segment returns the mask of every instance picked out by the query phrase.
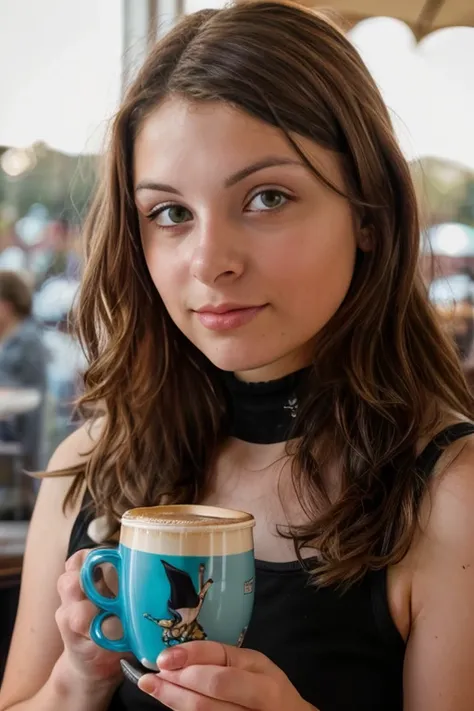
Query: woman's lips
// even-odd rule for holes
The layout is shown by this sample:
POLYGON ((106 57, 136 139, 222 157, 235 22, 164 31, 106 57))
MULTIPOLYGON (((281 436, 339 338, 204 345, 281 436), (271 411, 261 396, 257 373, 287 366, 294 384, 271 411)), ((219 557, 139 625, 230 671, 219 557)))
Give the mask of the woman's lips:
POLYGON ((247 324, 257 316, 267 305, 233 309, 219 313, 212 311, 196 311, 195 313, 201 324, 207 329, 215 331, 223 331, 235 329, 247 324))

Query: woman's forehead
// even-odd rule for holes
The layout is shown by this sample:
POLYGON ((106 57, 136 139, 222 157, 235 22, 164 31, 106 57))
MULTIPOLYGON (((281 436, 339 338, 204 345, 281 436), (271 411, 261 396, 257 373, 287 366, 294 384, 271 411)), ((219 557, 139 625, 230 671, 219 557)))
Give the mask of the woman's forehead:
MULTIPOLYGON (((293 161, 304 165, 304 161, 283 131, 225 102, 190 102, 182 98, 175 97, 167 100, 146 118, 136 138, 134 154, 134 174, 135 182, 177 178, 190 173, 221 175, 223 179, 250 164, 270 158, 281 159, 281 163, 293 161)), ((329 179, 337 183, 340 181, 340 166, 335 154, 323 148, 309 138, 292 134, 292 138, 309 161, 329 179)))

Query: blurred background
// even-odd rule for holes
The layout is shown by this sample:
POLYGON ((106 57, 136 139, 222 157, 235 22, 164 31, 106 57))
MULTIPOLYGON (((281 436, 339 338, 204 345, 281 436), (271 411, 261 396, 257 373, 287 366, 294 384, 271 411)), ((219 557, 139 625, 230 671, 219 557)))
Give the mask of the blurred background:
MULTIPOLYGON (((151 42, 170 27, 180 14, 224 4, 217 0, 16 0, 0 0, 0 259, 0 269, 16 272, 32 289, 32 317, 41 330, 48 353, 45 392, 41 394, 42 406, 41 439, 34 462, 42 468, 58 442, 76 425, 72 405, 79 386, 83 357, 68 332, 67 318, 78 289, 81 267, 81 226, 93 191, 109 121, 118 105, 124 87, 140 65, 151 42)), ((474 140, 473 136, 474 96, 474 3, 470 0, 406 0, 336 0, 321 5, 335 14, 362 55, 386 99, 401 144, 410 164, 418 194, 424 229, 421 237, 424 273, 430 285, 430 293, 446 325, 457 339, 467 370, 471 367, 474 334, 473 303, 474 253, 474 140)))
MULTIPOLYGON (((94 187, 108 126, 124 89, 143 60, 150 44, 170 27, 181 14, 225 4, 215 0, 0 0, 0 559, 0 589, 8 589, 18 577, 26 529, 37 488, 23 473, 24 468, 42 469, 56 446, 77 425, 73 402, 80 389, 80 374, 84 364, 82 354, 68 331, 68 316, 78 291, 82 260, 81 227, 94 187)), ((369 67, 389 107, 402 149, 409 160, 419 199, 423 228, 420 238, 424 274, 443 323, 456 340, 469 378, 474 370, 474 132, 474 0, 336 0, 323 3, 306 1, 308 5, 326 7, 337 16, 369 67)), ((0 630, 0 640, 8 638, 8 631, 0 630)))

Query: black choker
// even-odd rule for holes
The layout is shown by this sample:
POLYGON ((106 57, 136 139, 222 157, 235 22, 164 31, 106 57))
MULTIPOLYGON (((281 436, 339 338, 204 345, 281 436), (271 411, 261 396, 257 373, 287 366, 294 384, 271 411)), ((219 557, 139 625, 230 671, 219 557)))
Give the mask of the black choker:
POLYGON ((310 368, 305 368, 277 380, 266 382, 248 383, 240 380, 230 373, 221 371, 223 380, 228 397, 229 435, 250 443, 263 444, 269 444, 287 441, 290 436, 297 436, 294 430, 299 398, 310 368))

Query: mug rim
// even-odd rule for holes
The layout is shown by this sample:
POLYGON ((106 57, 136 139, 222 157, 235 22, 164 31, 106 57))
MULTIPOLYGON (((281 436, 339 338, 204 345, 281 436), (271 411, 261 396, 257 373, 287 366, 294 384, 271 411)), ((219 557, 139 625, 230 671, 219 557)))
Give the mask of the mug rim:
POLYGON ((239 510, 216 506, 195 504, 171 504, 151 507, 139 507, 127 510, 121 518, 121 525, 133 528, 144 528, 174 532, 197 532, 201 533, 245 529, 255 526, 255 520, 252 514, 239 510), (146 512, 159 511, 173 518, 156 518, 146 512), (207 517, 207 520, 186 520, 186 515, 200 516, 207 517))

